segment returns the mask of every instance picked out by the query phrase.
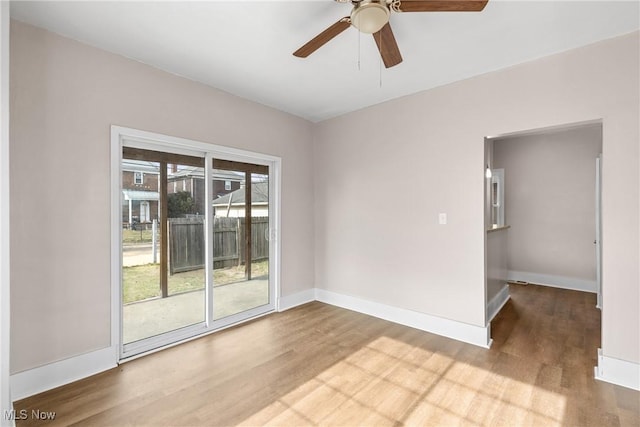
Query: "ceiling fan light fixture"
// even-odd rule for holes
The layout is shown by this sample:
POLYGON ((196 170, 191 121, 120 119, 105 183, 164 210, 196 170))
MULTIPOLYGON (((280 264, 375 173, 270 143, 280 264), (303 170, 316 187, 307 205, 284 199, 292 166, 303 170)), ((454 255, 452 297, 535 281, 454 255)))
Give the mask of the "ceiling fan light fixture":
POLYGON ((371 34, 378 32, 388 23, 390 12, 387 6, 375 1, 363 2, 355 6, 351 14, 351 24, 361 32, 371 34))

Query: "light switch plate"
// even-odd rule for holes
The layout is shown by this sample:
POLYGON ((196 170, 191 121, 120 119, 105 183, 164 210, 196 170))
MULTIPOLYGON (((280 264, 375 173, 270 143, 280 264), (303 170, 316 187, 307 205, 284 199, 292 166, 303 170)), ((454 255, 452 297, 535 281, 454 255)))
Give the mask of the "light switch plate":
POLYGON ((447 223, 447 214, 445 213, 440 213, 439 216, 439 224, 442 225, 446 225, 447 223))

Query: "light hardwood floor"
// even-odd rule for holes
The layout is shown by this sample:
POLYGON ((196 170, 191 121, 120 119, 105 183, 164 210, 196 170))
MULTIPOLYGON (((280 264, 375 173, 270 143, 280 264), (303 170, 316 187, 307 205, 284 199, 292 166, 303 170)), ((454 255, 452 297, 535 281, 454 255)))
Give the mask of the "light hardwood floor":
MULTIPOLYGON (((16 409, 56 411, 55 425, 120 426, 129 425, 168 426, 261 425, 329 425, 344 426, 425 425, 640 426, 640 393, 592 379, 600 337, 600 316, 592 294, 543 287, 511 285, 512 298, 492 323, 494 343, 490 351, 318 302, 292 309, 121 365, 111 371, 17 402, 16 409)), ((42 425, 42 421, 22 420, 17 426, 42 425)))

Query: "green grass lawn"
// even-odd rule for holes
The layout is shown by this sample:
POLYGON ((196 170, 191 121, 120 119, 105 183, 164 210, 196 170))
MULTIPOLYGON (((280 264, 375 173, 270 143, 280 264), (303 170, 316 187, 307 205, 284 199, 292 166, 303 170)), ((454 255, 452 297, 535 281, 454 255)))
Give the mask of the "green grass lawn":
MULTIPOLYGON (((123 300, 125 304, 146 299, 160 296, 159 274, 160 270, 158 263, 131 267, 123 267, 123 300)), ((168 281, 169 295, 190 291, 204 289, 204 269, 189 271, 170 275, 168 281)), ((214 269, 214 283, 217 286, 244 280, 244 266, 214 269)), ((252 277, 268 276, 268 260, 252 263, 252 277)))
POLYGON ((152 243, 152 229, 146 230, 138 230, 122 229, 122 242, 127 244, 138 243, 152 243))

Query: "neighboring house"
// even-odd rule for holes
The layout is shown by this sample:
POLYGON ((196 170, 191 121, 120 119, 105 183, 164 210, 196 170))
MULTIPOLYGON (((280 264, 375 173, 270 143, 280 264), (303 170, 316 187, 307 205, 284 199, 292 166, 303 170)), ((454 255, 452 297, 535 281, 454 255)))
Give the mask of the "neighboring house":
MULTIPOLYGON (((214 212, 214 216, 219 217, 245 217, 245 188, 243 187, 213 201, 214 212)), ((252 183, 251 200, 251 217, 268 217, 268 182, 252 183)))
MULTIPOLYGON (((125 159, 122 163, 122 221, 128 228, 137 223, 148 223, 160 218, 159 203, 159 168, 158 163, 125 159)), ((168 174, 168 194, 183 192, 189 192, 194 201, 195 209, 194 213, 203 214, 205 205, 203 197, 205 193, 204 182, 204 174, 201 168, 176 165, 171 165, 168 174)), ((214 170, 213 177, 213 200, 240 188, 244 179, 244 173, 228 171, 214 170)))
POLYGON ((157 164, 152 162, 129 160, 125 159, 122 163, 122 223, 131 228, 136 223, 148 223, 159 217, 159 192, 158 188, 159 178, 159 170, 157 164))
MULTIPOLYGON (((185 191, 189 192, 194 201, 196 213, 204 214, 204 205, 203 195, 205 194, 204 181, 204 172, 201 168, 191 167, 177 167, 168 174, 168 192, 171 194, 185 191)), ((213 173, 213 200, 240 188, 244 178, 244 174, 237 172, 219 170, 215 169, 213 173)))

